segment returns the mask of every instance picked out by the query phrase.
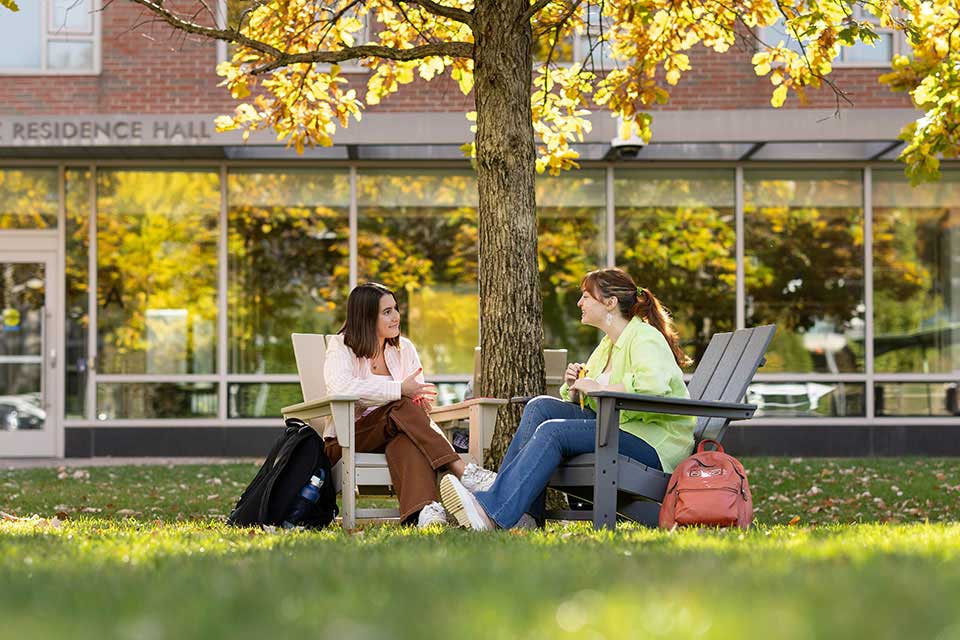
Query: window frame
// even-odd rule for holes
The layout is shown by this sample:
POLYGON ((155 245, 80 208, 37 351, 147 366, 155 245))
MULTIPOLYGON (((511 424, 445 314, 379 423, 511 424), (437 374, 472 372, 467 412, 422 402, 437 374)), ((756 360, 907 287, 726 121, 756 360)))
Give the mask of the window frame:
POLYGON ((101 0, 91 0, 91 28, 89 32, 58 30, 51 23, 54 14, 53 3, 57 0, 43 0, 41 6, 40 27, 40 67, 20 67, 0 68, 0 77, 7 76, 96 76, 102 73, 102 41, 101 0), (48 45, 52 41, 91 43, 93 47, 92 66, 88 69, 54 69, 49 67, 48 45))

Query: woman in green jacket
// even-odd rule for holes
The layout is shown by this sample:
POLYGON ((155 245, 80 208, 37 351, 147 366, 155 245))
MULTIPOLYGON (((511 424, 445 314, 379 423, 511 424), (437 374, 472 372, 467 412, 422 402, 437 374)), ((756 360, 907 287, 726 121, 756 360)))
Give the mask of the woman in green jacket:
MULTIPOLYGON (((595 451, 596 401, 585 394, 599 389, 682 398, 689 397, 680 369, 691 362, 680 348, 678 337, 669 313, 648 289, 641 288, 620 268, 591 271, 581 282, 582 295, 578 303, 582 313, 581 323, 597 327, 606 334, 585 364, 573 363, 567 369, 560 393, 563 400, 547 396, 536 397, 525 406, 521 422, 497 474, 471 494, 452 474, 441 480, 441 496, 444 506, 462 526, 480 530, 513 527, 543 517, 545 488, 556 467, 566 458, 595 451)), ((619 453, 668 473, 693 450, 695 419, 688 417, 625 411, 620 413, 619 453)))

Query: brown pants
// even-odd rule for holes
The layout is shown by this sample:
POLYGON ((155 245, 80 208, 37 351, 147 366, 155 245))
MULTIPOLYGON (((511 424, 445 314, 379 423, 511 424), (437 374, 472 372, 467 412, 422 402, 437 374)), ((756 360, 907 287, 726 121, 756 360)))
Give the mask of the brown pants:
MULTIPOLYGON (((400 400, 389 403, 358 419, 355 426, 355 444, 357 453, 385 453, 389 471, 399 502, 402 522, 418 512, 426 505, 438 500, 436 470, 457 459, 458 455, 439 429, 434 425, 425 412, 408 398, 404 397, 400 400)), ((325 444, 326 454, 334 465, 342 456, 342 450, 336 439, 328 439, 325 444)))

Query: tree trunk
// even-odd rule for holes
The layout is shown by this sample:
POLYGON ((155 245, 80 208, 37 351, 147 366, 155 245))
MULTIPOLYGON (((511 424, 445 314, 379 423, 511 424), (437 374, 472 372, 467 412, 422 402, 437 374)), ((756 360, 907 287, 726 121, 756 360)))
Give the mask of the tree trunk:
MULTIPOLYGON (((544 387, 542 311, 538 276, 535 195, 535 152, 531 110, 532 30, 529 20, 521 21, 522 14, 530 7, 529 0, 478 0, 474 9, 475 63, 475 94, 477 113, 476 155, 479 196, 479 273, 482 363, 479 395, 504 398, 542 394, 544 387)), ((519 421, 520 408, 513 406, 500 412, 487 464, 497 468, 519 421)))

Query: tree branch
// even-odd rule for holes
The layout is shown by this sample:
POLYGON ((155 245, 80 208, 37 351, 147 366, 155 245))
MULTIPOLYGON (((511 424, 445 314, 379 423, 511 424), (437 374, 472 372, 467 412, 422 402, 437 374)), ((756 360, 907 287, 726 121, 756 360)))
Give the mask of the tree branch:
POLYGON ((442 5, 432 0, 402 0, 404 3, 418 5, 430 13, 456 21, 467 25, 473 28, 473 13, 457 8, 442 5))
POLYGON ((254 70, 255 74, 265 73, 281 67, 294 64, 335 63, 371 57, 399 61, 408 61, 437 56, 442 57, 473 58, 473 43, 461 42, 444 42, 424 45, 407 49, 399 49, 376 45, 365 45, 334 51, 317 51, 294 54, 278 54, 273 62, 258 67, 254 70))
POLYGON ((254 69, 253 74, 259 74, 292 64, 337 63, 352 60, 371 57, 401 61, 406 61, 435 56, 463 58, 472 58, 474 45, 467 42, 449 42, 433 43, 407 49, 399 49, 376 45, 366 45, 350 47, 335 51, 312 51, 293 54, 287 53, 268 44, 241 34, 238 30, 209 27, 198 24, 173 13, 165 7, 162 0, 130 0, 145 8, 178 31, 199 35, 209 38, 235 43, 259 52, 274 60, 254 69))
POLYGON ((555 29, 559 31, 580 7, 584 0, 574 0, 566 12, 556 21, 552 23, 544 23, 539 30, 534 31, 534 37, 537 38, 555 29))
POLYGON ((538 12, 555 0, 537 0, 537 2, 528 9, 522 16, 520 20, 522 22, 527 22, 533 18, 538 12))

